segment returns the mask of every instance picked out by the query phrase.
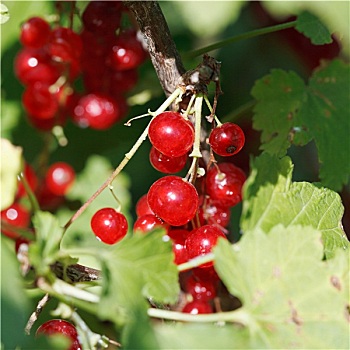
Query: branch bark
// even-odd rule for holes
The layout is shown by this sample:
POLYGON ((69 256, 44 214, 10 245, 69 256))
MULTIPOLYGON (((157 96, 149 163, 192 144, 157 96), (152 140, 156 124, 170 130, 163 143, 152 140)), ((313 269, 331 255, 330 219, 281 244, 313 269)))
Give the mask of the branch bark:
POLYGON ((128 7, 133 14, 146 41, 150 55, 152 63, 154 67, 161 85, 167 97, 175 90, 179 82, 180 77, 185 73, 185 69, 183 65, 182 60, 177 50, 168 26, 161 9, 157 1, 132 1, 124 0, 124 4, 128 7))

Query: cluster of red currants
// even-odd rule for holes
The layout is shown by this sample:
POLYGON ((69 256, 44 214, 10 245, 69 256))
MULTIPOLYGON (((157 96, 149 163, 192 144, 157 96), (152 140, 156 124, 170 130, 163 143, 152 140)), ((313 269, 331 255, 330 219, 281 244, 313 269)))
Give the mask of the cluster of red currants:
MULTIPOLYGON (((193 258, 210 253, 220 237, 227 238, 227 227, 230 221, 230 208, 242 201, 242 187, 246 179, 245 173, 231 162, 211 163, 204 177, 199 179, 194 185, 180 176, 170 175, 180 171, 186 164, 195 139, 193 124, 178 112, 163 112, 154 118, 150 124, 148 134, 152 147, 150 153, 150 162, 158 171, 168 174, 153 183, 147 194, 141 197, 137 203, 136 208, 137 219, 132 230, 147 233, 158 227, 166 230, 168 239, 172 240, 175 263, 179 265, 193 258)), ((215 290, 218 279, 211 261, 194 268, 184 290, 191 294, 194 300, 184 307, 184 312, 197 313, 205 313, 212 312, 211 300, 216 296, 215 290)), ((99 239, 108 244, 113 244, 121 240, 126 234, 128 230, 127 220, 123 214, 111 208, 104 208, 96 212, 91 221, 92 230, 99 239)), ((214 153, 224 157, 232 156, 241 150, 245 142, 245 137, 241 128, 233 123, 224 123, 212 129, 208 139, 208 143, 214 153)))
POLYGON ((67 27, 63 27, 56 23, 52 27, 45 19, 38 17, 32 17, 21 26, 20 41, 23 47, 16 57, 14 67, 16 76, 25 87, 22 99, 23 106, 32 125, 41 130, 50 130, 57 125, 63 125, 69 117, 78 125, 83 128, 89 127, 97 130, 107 129, 119 121, 126 115, 128 108, 125 94, 136 85, 138 78, 137 68, 143 63, 147 56, 135 29, 121 27, 122 17, 127 11, 121 1, 90 1, 82 13, 83 29, 78 33, 67 27), (75 86, 78 78, 82 78, 85 92, 77 92, 75 86))
POLYGON ((66 194, 74 183, 75 177, 75 171, 67 162, 57 162, 50 165, 42 178, 37 175, 32 166, 26 162, 23 173, 23 178, 19 181, 16 195, 14 203, 7 208, 1 211, 1 215, 2 233, 10 238, 14 239, 17 243, 28 242, 28 240, 23 240, 21 233, 21 229, 29 229, 31 218, 31 213, 28 207, 28 203, 27 196, 28 190, 34 194, 41 209, 46 210, 52 210, 58 207, 64 202, 66 194))

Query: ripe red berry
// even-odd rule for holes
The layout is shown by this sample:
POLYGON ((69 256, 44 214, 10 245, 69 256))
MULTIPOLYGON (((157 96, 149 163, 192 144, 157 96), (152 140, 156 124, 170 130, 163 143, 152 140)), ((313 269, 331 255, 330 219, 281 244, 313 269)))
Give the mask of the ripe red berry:
POLYGON ((151 143, 161 153, 170 157, 179 157, 187 153, 192 147, 194 140, 194 129, 192 124, 184 119, 178 112, 163 112, 153 119, 149 128, 148 135, 151 143))
POLYGON ((16 76, 22 84, 27 85, 32 85, 35 83, 39 82, 50 85, 57 81, 61 74, 61 69, 56 63, 52 62, 48 54, 43 50, 24 48, 16 55, 14 63, 14 71, 16 76))
POLYGON ((22 26, 20 36, 20 41, 24 46, 32 48, 39 48, 45 45, 48 41, 50 34, 51 29, 48 23, 43 19, 39 17, 32 17, 25 22, 22 26))
POLYGON ((128 228, 128 224, 125 216, 121 213, 112 208, 102 208, 96 212, 93 216, 91 220, 91 226, 92 230, 98 239, 107 244, 111 245, 116 243, 122 239, 127 234, 128 228))
POLYGON ((223 124, 220 126, 213 129, 210 134, 209 139, 209 143, 213 151, 217 154, 223 156, 231 156, 238 153, 243 147, 245 142, 245 136, 243 130, 237 125, 233 123, 228 122, 223 124))
POLYGON ((73 168, 68 164, 64 162, 56 162, 49 167, 45 176, 45 182, 47 187, 53 194, 61 196, 65 195, 73 184, 75 179, 75 172, 73 168))
POLYGON ((182 226, 191 220, 195 215, 198 208, 198 195, 195 187, 191 184, 185 181, 181 177, 175 176, 166 176, 153 183, 148 192, 148 203, 153 212, 163 220, 173 226, 182 226))
POLYGON ((135 208, 137 217, 138 217, 149 214, 154 214, 150 207, 149 206, 147 198, 147 194, 141 196, 137 202, 135 208))
POLYGON ((163 173, 169 174, 173 174, 178 172, 182 170, 186 164, 188 156, 185 154, 179 157, 170 157, 165 155, 160 152, 154 147, 152 146, 151 151, 150 149, 149 159, 152 166, 157 170, 163 173))
POLYGON ((133 228, 134 232, 138 231, 139 232, 146 233, 151 231, 157 228, 162 228, 167 229, 168 225, 166 224, 156 216, 153 214, 145 214, 147 215, 140 216, 135 222, 133 228))
POLYGON ((198 214, 200 222, 203 225, 207 224, 216 225, 220 227, 225 227, 229 224, 230 220, 230 208, 221 204, 220 201, 216 201, 209 197, 205 198, 201 197, 200 199, 200 203, 198 214))
POLYGON ((79 126, 84 127, 90 127, 94 129, 101 130, 107 129, 110 127, 122 117, 123 117, 122 111, 115 101, 110 96, 98 93, 100 94, 88 94, 81 97, 74 109, 74 114, 73 119, 79 126))
POLYGON ((118 71, 114 70, 110 70, 108 73, 108 88, 110 93, 112 94, 116 92, 121 93, 126 92, 132 90, 135 86, 138 80, 138 73, 136 69, 128 69, 130 70, 118 71))
POLYGON ((44 334, 49 336, 55 334, 61 334, 71 340, 71 344, 68 350, 80 350, 82 349, 78 339, 78 334, 76 329, 74 325, 67 321, 59 319, 54 319, 46 322, 39 327, 36 332, 36 335, 44 334))
POLYGON ((51 87, 47 84, 38 83, 31 86, 28 86, 24 93, 22 97, 22 102, 25 109, 28 114, 33 116, 39 119, 50 119, 54 117, 58 110, 59 106, 56 94, 51 93, 49 89, 51 87))
POLYGON ((182 312, 187 313, 189 313, 195 315, 200 314, 204 314, 213 313, 213 309, 211 305, 206 301, 198 300, 194 300, 192 301, 187 303, 184 307, 182 311, 182 312))
POLYGON ((25 228, 29 226, 30 220, 30 214, 26 208, 19 204, 20 203, 15 202, 9 207, 1 212, 1 220, 10 225, 13 226, 13 230, 2 227, 1 232, 10 238, 16 238, 20 237, 20 234, 16 232, 15 228, 25 228))
POLYGON ((193 296, 193 298, 197 300, 208 301, 214 299, 216 295, 216 289, 215 282, 213 283, 210 281, 201 281, 197 279, 192 275, 190 275, 187 279, 185 285, 185 291, 193 296))
POLYGON ((171 229, 173 230, 169 230, 167 234, 170 238, 172 240, 172 244, 173 252, 175 256, 174 261, 174 263, 178 265, 187 262, 188 260, 187 252, 185 246, 185 242, 190 232, 188 230, 182 229, 171 229))
POLYGON ((120 1, 111 2, 109 1, 90 1, 86 7, 82 15, 82 20, 85 28, 90 31, 98 35, 106 35, 114 33, 120 25, 121 16, 122 2, 120 1))
POLYGON ((231 163, 221 163, 212 167, 208 172, 206 176, 206 190, 208 195, 213 199, 219 201, 222 205, 227 207, 237 205, 242 199, 242 187, 245 181, 246 177, 242 170, 231 163))
MULTIPOLYGON (((193 230, 187 238, 185 243, 187 252, 189 259, 196 258, 194 257, 205 255, 211 252, 213 248, 216 244, 219 237, 226 238, 225 234, 218 228, 213 225, 206 225, 194 230, 193 230)), ((202 264, 201 267, 205 267, 212 266, 213 262, 202 264)))
POLYGON ((112 68, 119 71, 134 69, 138 67, 146 59, 146 55, 141 42, 137 39, 137 33, 133 30, 129 30, 124 32, 123 32, 116 38, 112 48, 111 52, 107 58, 106 63, 112 68))

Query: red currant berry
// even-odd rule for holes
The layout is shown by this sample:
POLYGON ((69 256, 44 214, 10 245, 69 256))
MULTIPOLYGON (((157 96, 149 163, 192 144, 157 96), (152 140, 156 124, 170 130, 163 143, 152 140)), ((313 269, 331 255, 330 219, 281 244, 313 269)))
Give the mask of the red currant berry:
MULTIPOLYGON (((192 231, 187 239, 185 243, 187 252, 189 259, 195 258, 196 257, 205 255, 211 252, 213 248, 216 244, 219 237, 227 238, 221 230, 215 226, 211 225, 206 225, 192 231)), ((214 262, 209 262, 200 266, 203 267, 212 266, 214 262)))
POLYGON ((194 140, 194 129, 192 124, 184 119, 178 112, 164 112, 155 117, 150 124, 148 135, 151 143, 161 153, 170 157, 179 157, 187 153, 192 147, 194 140))
POLYGON ((90 1, 86 7, 82 15, 82 20, 85 28, 90 31, 98 35, 107 35, 115 32, 120 25, 121 16, 122 2, 120 1, 111 2, 109 1, 90 1))
POLYGON ((175 176, 166 176, 153 183, 148 192, 148 202, 150 207, 156 215, 169 224, 173 226, 182 226, 191 220, 195 215, 198 208, 198 195, 195 187, 191 184, 185 181, 181 177, 175 176))
POLYGON ((157 228, 162 228, 167 229, 168 225, 163 222, 158 217, 153 214, 145 214, 147 215, 140 216, 135 222, 133 228, 134 232, 139 231, 137 232, 145 233, 149 232, 157 228))
POLYGON ((16 76, 22 84, 27 85, 32 85, 39 82, 50 85, 55 83, 60 76, 62 72, 61 68, 51 60, 47 53, 42 50, 37 50, 25 48, 19 52, 16 56, 14 63, 14 71, 16 76))
POLYGON ((211 305, 206 301, 198 300, 194 300, 192 301, 187 303, 184 307, 182 311, 184 313, 189 313, 194 315, 201 314, 206 314, 213 313, 213 309, 211 305))
POLYGON ((36 334, 38 336, 44 334, 49 336, 55 334, 61 334, 70 339, 71 340, 71 344, 68 350, 80 350, 82 349, 78 339, 78 334, 76 329, 74 325, 67 321, 58 319, 55 319, 48 321, 43 324, 37 329, 36 334))
POLYGON ((20 36, 20 41, 24 46, 32 48, 39 48, 44 46, 48 42, 51 30, 49 24, 43 19, 39 17, 32 17, 25 22, 22 26, 20 36))
POLYGON ((91 220, 91 226, 92 230, 98 239, 107 244, 111 245, 116 243, 122 239, 127 234, 128 228, 128 224, 125 216, 121 213, 112 208, 102 208, 96 212, 93 216, 91 220))
POLYGON ((109 92, 112 94, 117 91, 119 93, 123 93, 131 90, 136 86, 138 79, 138 73, 136 69, 129 69, 131 70, 117 71, 112 71, 108 72, 108 77, 109 92))
POLYGON ((141 42, 137 38, 137 34, 134 30, 130 30, 121 33, 116 39, 113 45, 112 50, 110 54, 107 58, 106 63, 112 68, 119 71, 126 70, 134 69, 138 67, 145 59, 146 55, 141 42))
POLYGON ((201 281, 197 279, 192 275, 190 275, 186 281, 185 287, 185 291, 193 296, 193 298, 197 300, 208 301, 214 299, 216 296, 216 287, 212 282, 208 281, 201 281))
POLYGON ((152 166, 157 170, 163 173, 169 174, 173 174, 178 172, 182 170, 186 164, 188 156, 185 154, 179 157, 170 157, 165 155, 160 152, 155 148, 152 146, 151 151, 150 149, 149 159, 152 166))
POLYGON ((1 221, 8 224, 13 227, 13 230, 2 227, 1 232, 10 238, 16 239, 16 238, 20 237, 20 234, 16 232, 15 228, 25 228, 29 226, 30 220, 30 214, 27 209, 18 203, 13 203, 11 206, 1 212, 1 221))
POLYGON ((173 229, 168 231, 167 235, 169 236, 172 241, 172 246, 173 252, 175 256, 174 261, 174 263, 178 265, 187 262, 188 260, 187 252, 185 246, 185 242, 190 232, 188 230, 180 229, 173 229))
POLYGON ((233 123, 228 122, 223 124, 220 126, 213 129, 210 134, 209 139, 209 143, 213 151, 217 154, 223 156, 231 156, 238 153, 243 147, 245 142, 245 136, 243 130, 237 125, 233 123))
POLYGON ((201 267, 194 268, 192 269, 192 273, 195 279, 196 279, 203 282, 210 282, 216 284, 220 279, 217 273, 214 268, 214 266, 209 266, 205 267, 199 266, 201 267))
POLYGON ((242 201, 242 187, 246 179, 244 172, 242 170, 231 163, 221 163, 216 166, 213 166, 208 172, 206 176, 206 189, 207 193, 211 198, 220 202, 223 206, 230 207, 235 205, 242 201))
POLYGON ((80 59, 83 49, 83 43, 81 38, 79 34, 75 33, 72 29, 65 27, 56 27, 52 32, 50 36, 50 40, 48 45, 47 50, 53 59, 58 60, 62 62, 70 62, 75 60, 80 59))
POLYGON ((137 216, 138 217, 149 214, 154 214, 150 207, 149 206, 147 198, 147 194, 146 194, 139 198, 139 199, 136 204, 136 208, 135 208, 137 216))
POLYGON ((120 108, 117 104, 114 99, 107 95, 101 94, 89 94, 80 98, 77 105, 74 109, 74 114, 73 118, 76 123, 82 127, 90 127, 94 129, 100 130, 104 130, 109 128, 119 120, 123 116, 122 112, 120 108))
POLYGON ((24 93, 22 97, 22 102, 25 109, 28 114, 33 116, 39 119, 50 119, 54 117, 58 110, 59 106, 56 95, 49 91, 50 85, 38 83, 31 86, 28 86, 24 93))
POLYGON ((52 164, 47 171, 45 178, 45 182, 48 189, 55 195, 62 196, 66 194, 73 184, 75 179, 75 172, 73 168, 68 164, 64 162, 57 162, 52 164))
POLYGON ((199 209, 198 214, 200 222, 203 225, 208 224, 213 225, 217 225, 221 227, 227 227, 230 221, 230 208, 224 206, 218 201, 213 200, 209 197, 205 198, 201 197, 200 200, 201 203, 199 209))

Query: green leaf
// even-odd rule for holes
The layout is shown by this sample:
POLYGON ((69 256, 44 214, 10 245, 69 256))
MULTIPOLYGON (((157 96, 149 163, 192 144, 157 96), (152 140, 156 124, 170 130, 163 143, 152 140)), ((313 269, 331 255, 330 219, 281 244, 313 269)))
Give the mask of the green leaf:
MULTIPOLYGON (((268 236, 260 229, 246 232, 240 242, 232 246, 226 240, 220 240, 214 250, 215 258, 215 267, 230 293, 240 298, 243 305, 241 309, 247 315, 245 327, 249 330, 249 348, 287 349, 291 348, 306 349, 340 349, 347 348, 348 342, 348 322, 345 310, 347 301, 331 283, 331 275, 327 268, 327 261, 322 261, 323 255, 323 248, 321 242, 321 233, 311 227, 295 226, 285 227, 279 225, 274 227, 268 236)), ((340 253, 347 255, 346 251, 340 253)))
POLYGON ((271 74, 262 78, 256 82, 252 90, 252 94, 258 101, 254 109, 254 114, 253 127, 258 130, 262 130, 261 140, 262 144, 261 149, 265 150, 272 154, 276 154, 281 156, 285 154, 290 144, 290 136, 293 126, 293 118, 297 111, 300 107, 304 98, 305 90, 305 85, 301 78, 294 72, 288 72, 278 69, 273 69, 271 74))
POLYGON ((326 26, 314 15, 308 11, 304 11, 299 15, 297 19, 296 30, 308 37, 314 45, 319 45, 328 44, 332 42, 331 34, 326 26))
POLYGON ((99 305, 99 313, 102 318, 108 318, 112 317, 116 323, 121 323, 125 322, 127 318, 132 316, 128 312, 142 308, 146 313, 146 307, 145 298, 149 298, 160 303, 174 303, 177 299, 179 291, 178 278, 178 272, 176 266, 173 262, 173 256, 171 242, 163 241, 164 231, 155 231, 146 235, 136 235, 126 238, 117 244, 112 250, 104 252, 100 258, 102 267, 103 279, 101 301, 99 305))
POLYGON ((350 119, 348 115, 348 107, 350 103, 349 84, 350 66, 339 60, 334 60, 315 71, 307 87, 295 73, 278 70, 274 70, 268 75, 257 81, 252 90, 252 94, 257 101, 253 123, 254 128, 263 132, 261 138, 262 144, 261 148, 272 154, 283 156, 291 144, 304 145, 313 139, 316 143, 320 165, 320 179, 325 186, 335 190, 341 190, 342 186, 350 180, 350 148, 348 135, 350 134, 350 119))
POLYGON ((302 122, 304 127, 308 129, 309 133, 316 143, 320 165, 320 178, 323 184, 328 187, 335 190, 341 190, 343 184, 346 184, 350 179, 350 120, 349 116, 350 96, 350 65, 338 60, 334 60, 328 64, 324 65, 315 71, 309 82, 307 90, 308 98, 300 109, 298 117, 302 122))
POLYGON ((286 227, 296 225, 311 226, 321 232, 326 256, 331 257, 336 249, 348 247, 348 241, 342 229, 341 221, 344 210, 340 197, 336 192, 305 182, 292 182, 292 171, 293 167, 289 157, 285 157, 280 160, 275 156, 264 153, 251 163, 252 172, 244 187, 241 226, 244 232, 256 229, 261 229, 268 234, 276 224, 282 224, 286 227))
POLYGON ((248 330, 240 327, 231 325, 219 326, 214 324, 184 323, 170 324, 157 324, 155 327, 155 333, 161 349, 216 349, 249 349, 249 337, 248 330))
POLYGON ((49 273, 51 264, 57 261, 61 261, 66 265, 76 263, 78 260, 70 258, 60 250, 60 245, 63 233, 63 229, 54 215, 48 212, 36 211, 33 217, 33 221, 36 237, 35 242, 31 243, 29 247, 29 257, 31 265, 35 268, 36 273, 40 276, 49 273))
POLYGON ((1 152, 0 175, 0 182, 2 190, 1 193, 1 203, 0 201, 1 210, 3 210, 10 206, 14 201, 18 186, 17 176, 20 172, 22 168, 22 148, 14 145, 8 140, 1 138, 1 152))

